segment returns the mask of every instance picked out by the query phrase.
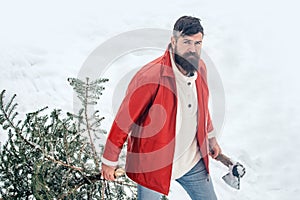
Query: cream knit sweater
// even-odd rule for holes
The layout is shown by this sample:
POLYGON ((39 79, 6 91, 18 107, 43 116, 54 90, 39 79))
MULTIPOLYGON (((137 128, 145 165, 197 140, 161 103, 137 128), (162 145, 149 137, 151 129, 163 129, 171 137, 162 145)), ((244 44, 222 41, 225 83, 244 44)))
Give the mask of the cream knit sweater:
POLYGON ((170 51, 171 60, 172 66, 175 76, 178 103, 177 107, 176 124, 175 151, 173 164, 172 175, 172 180, 179 178, 189 171, 200 159, 201 157, 199 146, 198 146, 196 137, 197 127, 197 114, 198 110, 197 95, 195 80, 197 79, 197 72, 192 76, 188 77, 182 74, 177 67, 173 59, 172 51, 170 51))

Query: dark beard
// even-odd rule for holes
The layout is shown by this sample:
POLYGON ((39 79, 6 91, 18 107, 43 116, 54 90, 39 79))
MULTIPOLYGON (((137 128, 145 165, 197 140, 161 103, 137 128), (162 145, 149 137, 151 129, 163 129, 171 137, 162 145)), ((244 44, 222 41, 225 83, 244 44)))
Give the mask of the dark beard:
POLYGON ((180 65, 187 73, 191 75, 192 74, 196 71, 198 70, 198 66, 200 58, 196 53, 191 53, 191 52, 183 54, 182 56, 178 55, 176 47, 175 48, 174 59, 176 64, 180 65))

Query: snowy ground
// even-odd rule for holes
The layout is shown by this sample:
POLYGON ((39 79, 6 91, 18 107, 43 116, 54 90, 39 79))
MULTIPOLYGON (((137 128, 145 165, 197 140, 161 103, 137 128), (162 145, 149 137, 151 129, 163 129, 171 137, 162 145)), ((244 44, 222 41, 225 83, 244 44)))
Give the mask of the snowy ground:
MULTIPOLYGON (((214 62, 222 79, 226 98, 226 119, 220 140, 223 151, 245 165, 247 173, 242 180, 241 191, 235 191, 224 184, 220 177, 226 173, 226 168, 214 161, 211 162, 212 174, 216 191, 219 199, 226 200, 296 199, 300 191, 299 180, 300 157, 295 149, 300 146, 299 125, 300 118, 299 93, 300 85, 298 81, 299 67, 298 54, 300 29, 296 21, 300 17, 297 13, 297 2, 292 0, 284 1, 259 0, 245 1, 232 0, 226 1, 205 1, 191 0, 187 2, 181 1, 106 1, 62 1, 54 0, 45 2, 29 0, 21 2, 0 0, 0 89, 6 89, 9 94, 18 94, 19 110, 23 113, 33 111, 47 105, 51 108, 61 108, 71 112, 73 108, 73 93, 66 80, 70 77, 77 77, 82 65, 90 53, 101 44, 116 35, 140 28, 148 28, 171 29, 176 19, 183 15, 193 15, 201 18, 205 29, 204 48, 214 62)), ((146 63, 162 52, 158 50, 150 53, 133 53, 120 59, 115 63, 135 63, 135 65, 146 63)), ((179 186, 173 183, 169 199, 189 199, 179 186)), ((104 109, 103 114, 107 120, 103 126, 108 129, 114 114, 104 109)), ((116 77, 116 73, 107 73, 112 82, 116 77)), ((1 142, 5 141, 5 134, 0 132, 1 142)))

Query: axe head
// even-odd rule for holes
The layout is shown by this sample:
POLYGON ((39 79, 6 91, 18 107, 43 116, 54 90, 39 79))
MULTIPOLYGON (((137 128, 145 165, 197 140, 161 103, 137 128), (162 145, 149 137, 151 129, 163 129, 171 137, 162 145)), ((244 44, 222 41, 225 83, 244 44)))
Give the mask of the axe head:
POLYGON ((236 189, 240 189, 240 178, 243 177, 246 171, 244 166, 237 162, 236 164, 232 165, 229 166, 229 173, 223 176, 222 178, 227 184, 236 189))

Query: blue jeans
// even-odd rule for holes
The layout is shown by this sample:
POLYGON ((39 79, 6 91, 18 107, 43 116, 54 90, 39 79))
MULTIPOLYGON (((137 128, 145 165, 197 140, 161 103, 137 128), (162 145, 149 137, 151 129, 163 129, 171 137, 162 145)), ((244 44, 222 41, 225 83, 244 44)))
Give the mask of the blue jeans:
MULTIPOLYGON (((181 177, 175 180, 186 190, 192 200, 217 200, 216 194, 215 194, 211 178, 210 177, 206 170, 205 166, 202 159, 191 169, 191 170, 181 177)), ((138 200, 160 200, 162 196, 162 194, 144 187, 140 185, 138 185, 138 200)))

